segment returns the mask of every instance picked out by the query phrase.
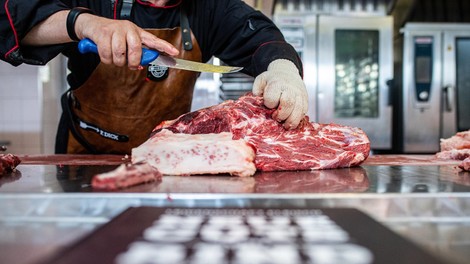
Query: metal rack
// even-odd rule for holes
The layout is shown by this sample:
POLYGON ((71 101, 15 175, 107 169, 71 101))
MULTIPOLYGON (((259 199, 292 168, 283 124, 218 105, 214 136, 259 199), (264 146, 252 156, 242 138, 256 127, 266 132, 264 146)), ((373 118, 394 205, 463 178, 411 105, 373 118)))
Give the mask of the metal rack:
POLYGON ((254 78, 246 74, 240 73, 233 73, 229 74, 221 75, 220 79, 221 83, 220 88, 219 98, 221 101, 230 100, 235 100, 246 93, 251 92, 254 80, 254 78))

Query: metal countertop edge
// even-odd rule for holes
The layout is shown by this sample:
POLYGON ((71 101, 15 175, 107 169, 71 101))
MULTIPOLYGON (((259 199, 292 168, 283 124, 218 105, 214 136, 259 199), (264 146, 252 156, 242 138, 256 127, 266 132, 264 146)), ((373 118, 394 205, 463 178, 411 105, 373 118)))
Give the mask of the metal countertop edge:
POLYGON ((364 193, 360 194, 356 193, 326 194, 299 194, 293 193, 271 194, 244 194, 232 193, 228 194, 214 193, 0 193, 0 199, 18 198, 31 199, 39 198, 82 199, 100 198, 119 199, 129 198, 150 199, 181 200, 208 200, 231 199, 246 199, 250 200, 263 199, 305 200, 312 199, 318 200, 341 199, 398 199, 421 198, 426 198, 430 199, 437 198, 447 198, 451 199, 460 198, 470 199, 470 193, 386 193, 382 194, 372 193, 364 193))

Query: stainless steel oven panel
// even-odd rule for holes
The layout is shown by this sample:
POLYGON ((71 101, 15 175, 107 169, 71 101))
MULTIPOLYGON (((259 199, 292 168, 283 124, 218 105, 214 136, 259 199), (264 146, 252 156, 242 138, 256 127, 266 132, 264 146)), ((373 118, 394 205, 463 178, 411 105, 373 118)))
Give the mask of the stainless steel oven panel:
POLYGON ((304 25, 305 37, 305 48, 303 56, 304 76, 304 80, 308 93, 309 108, 307 114, 311 121, 317 121, 317 110, 318 112, 317 105, 318 105, 317 98, 317 83, 318 79, 317 48, 317 30, 318 16, 306 16, 304 25))
POLYGON ((332 122, 340 124, 354 126, 362 128, 370 138, 372 149, 391 149, 392 117, 392 107, 389 100, 389 89, 387 85, 387 81, 393 79, 393 47, 392 41, 393 19, 390 17, 346 17, 320 16, 318 23, 318 94, 317 105, 318 113, 317 118, 320 123, 328 123, 332 122), (378 56, 377 60, 378 66, 378 74, 376 84, 376 113, 372 116, 358 116, 342 117, 335 113, 335 94, 337 78, 338 73, 335 64, 335 48, 337 43, 335 43, 335 34, 339 30, 357 30, 378 32, 378 56))
POLYGON ((441 82, 441 43, 440 32, 421 30, 418 31, 405 31, 404 36, 403 67, 403 121, 404 145, 403 143, 404 152, 418 153, 423 152, 437 152, 439 148, 439 143, 438 139, 440 135, 440 126, 439 122, 440 118, 441 82), (415 52, 414 45, 417 38, 427 38, 432 39, 432 53, 433 57, 432 70, 432 79, 429 94, 429 98, 424 102, 418 100, 415 85, 415 62, 414 64, 415 52))
POLYGON ((443 55, 442 98, 441 100, 442 114, 440 122, 442 123, 440 134, 443 138, 451 137, 457 131, 456 116, 456 92, 457 84, 456 54, 456 38, 464 34, 470 35, 468 32, 448 32, 443 34, 443 46, 442 51, 443 55))
POLYGON ((316 113, 317 77, 317 57, 316 53, 317 51, 316 47, 317 37, 317 15, 307 15, 299 14, 295 15, 291 13, 284 13, 279 15, 274 15, 273 20, 282 32, 287 42, 289 42, 295 48, 301 59, 303 64, 303 70, 304 74, 303 79, 305 83, 308 94, 309 108, 307 114, 311 121, 316 121, 317 111, 316 113))
POLYGON ((447 138, 462 130, 469 129, 458 124, 468 123, 469 114, 467 101, 470 101, 468 97, 470 87, 468 75, 465 70, 470 67, 470 61, 466 60, 470 55, 470 43, 465 48, 463 54, 467 54, 466 58, 461 59, 462 55, 458 55, 458 44, 460 40, 470 41, 470 24, 434 23, 408 23, 402 31, 404 35, 403 80, 403 152, 410 153, 432 153, 440 150, 439 138, 447 138), (416 38, 432 37, 433 41, 433 59, 432 82, 428 101, 419 101, 416 96, 415 73, 415 43, 416 38), (458 76, 460 71, 463 77, 459 84, 458 76))
POLYGON ((461 51, 467 54, 462 60, 467 59, 470 52, 470 47, 468 44, 470 41, 470 25, 465 25, 452 25, 453 31, 448 30, 444 31, 443 38, 443 76, 442 99, 441 138, 447 138, 453 135, 460 130, 469 129, 468 125, 470 113, 468 105, 470 102, 470 97, 463 98, 465 95, 459 94, 458 91, 463 92, 467 95, 470 94, 470 87, 469 80, 470 72, 466 71, 470 63, 468 60, 461 61, 462 65, 458 65, 459 61, 458 41, 463 41, 467 42, 466 49, 461 51), (458 78, 459 67, 463 67, 468 66, 459 70, 465 79, 460 79, 460 84, 458 78))

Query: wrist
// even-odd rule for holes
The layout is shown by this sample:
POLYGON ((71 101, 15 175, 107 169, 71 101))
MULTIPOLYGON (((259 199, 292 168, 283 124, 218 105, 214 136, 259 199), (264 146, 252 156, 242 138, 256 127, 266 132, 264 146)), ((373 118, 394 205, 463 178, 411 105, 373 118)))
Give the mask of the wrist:
POLYGON ((273 71, 294 72, 299 73, 299 71, 295 64, 291 61, 286 59, 276 59, 269 64, 268 69, 268 70, 273 71))
POLYGON ((81 7, 76 7, 72 9, 71 9, 68 15, 67 14, 66 25, 68 35, 71 39, 75 41, 79 41, 80 39, 76 32, 75 27, 78 17, 83 14, 94 14, 92 13, 94 12, 87 8, 81 7))

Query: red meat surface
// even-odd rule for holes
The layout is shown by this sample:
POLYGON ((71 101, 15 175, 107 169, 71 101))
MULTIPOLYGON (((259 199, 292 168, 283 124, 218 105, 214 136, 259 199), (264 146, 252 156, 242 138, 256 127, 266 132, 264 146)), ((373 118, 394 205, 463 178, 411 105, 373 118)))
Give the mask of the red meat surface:
POLYGON ((368 157, 370 149, 370 142, 366 134, 359 128, 333 124, 321 124, 312 122, 306 117, 302 120, 298 128, 293 130, 287 130, 278 122, 271 117, 274 110, 264 107, 262 98, 248 95, 236 100, 228 100, 218 105, 183 115, 176 119, 162 122, 153 131, 153 136, 164 129, 168 129, 174 133, 201 134, 231 132, 234 140, 243 139, 256 150, 255 164, 257 169, 263 171, 305 170, 325 169, 356 166, 360 164, 368 157))
POLYGON ((12 171, 20 164, 21 160, 16 156, 12 154, 0 154, 0 176, 4 174, 12 171))

